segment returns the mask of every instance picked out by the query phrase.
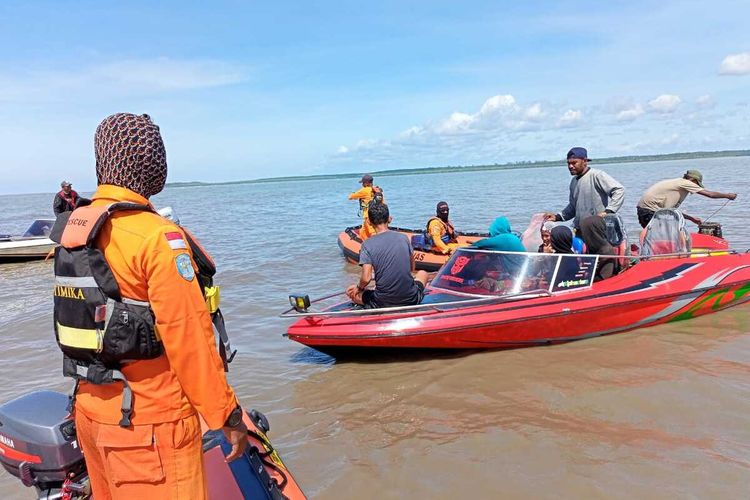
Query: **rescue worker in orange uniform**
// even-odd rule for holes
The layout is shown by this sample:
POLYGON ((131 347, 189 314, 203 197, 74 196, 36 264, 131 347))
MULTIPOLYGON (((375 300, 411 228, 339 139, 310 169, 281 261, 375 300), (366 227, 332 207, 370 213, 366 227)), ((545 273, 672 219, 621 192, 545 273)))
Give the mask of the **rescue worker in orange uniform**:
MULTIPOLYGON (((203 468, 200 415, 210 429, 222 429, 233 448, 226 460, 233 460, 243 453, 247 444, 247 431, 236 395, 228 384, 215 343, 211 319, 196 275, 192 252, 183 229, 152 211, 114 211, 99 231, 95 244, 103 253, 123 297, 149 303, 155 319, 155 330, 163 345, 163 353, 155 358, 123 362, 121 370, 132 393, 132 416, 123 425, 121 403, 124 389, 121 383, 96 384, 80 379, 75 398, 75 416, 78 440, 85 457, 95 499, 202 499, 207 497, 207 487, 203 468)), ((159 129, 148 116, 121 113, 107 117, 95 131, 95 151, 98 186, 91 205, 71 214, 68 225, 77 221, 77 213, 86 214, 85 209, 102 211, 106 206, 120 202, 151 206, 148 199, 163 189, 167 175, 166 153, 159 129)))
POLYGON ((347 199, 354 200, 359 200, 359 214, 364 218, 359 233, 360 237, 363 241, 376 233, 375 229, 370 222, 368 218, 368 208, 371 201, 376 200, 385 203, 382 190, 380 187, 373 185, 374 180, 371 174, 366 174, 360 179, 363 187, 357 191, 350 194, 347 199))
POLYGON ((435 217, 431 218, 428 222, 427 232, 431 236, 433 247, 439 252, 443 254, 449 254, 459 247, 456 233, 453 225, 449 219, 449 207, 446 201, 442 201, 437 204, 435 217))

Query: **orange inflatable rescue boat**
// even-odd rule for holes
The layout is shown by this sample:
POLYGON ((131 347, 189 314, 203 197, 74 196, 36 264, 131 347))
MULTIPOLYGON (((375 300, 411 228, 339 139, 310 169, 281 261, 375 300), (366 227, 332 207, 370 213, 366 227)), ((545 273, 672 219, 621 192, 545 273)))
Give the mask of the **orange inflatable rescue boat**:
MULTIPOLYGON (((352 263, 358 264, 360 251, 362 243, 359 233, 360 225, 347 228, 338 235, 338 244, 347 260, 352 263)), ((437 271, 450 257, 450 255, 429 251, 420 250, 415 248, 414 253, 416 269, 431 272, 437 271)), ((466 246, 489 235, 485 233, 457 232, 458 244, 466 246)), ((405 234, 412 242, 412 236, 421 235, 425 232, 420 230, 391 227, 390 230, 399 232, 405 234)))

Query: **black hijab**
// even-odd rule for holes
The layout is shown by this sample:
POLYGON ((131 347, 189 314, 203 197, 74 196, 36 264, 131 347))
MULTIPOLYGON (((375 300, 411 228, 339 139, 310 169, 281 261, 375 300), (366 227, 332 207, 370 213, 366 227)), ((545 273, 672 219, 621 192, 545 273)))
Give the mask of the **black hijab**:
POLYGON ((556 226, 550 231, 551 245, 555 253, 571 254, 574 253, 572 246, 573 240, 573 233, 569 227, 563 225, 559 226, 556 226))
POLYGON ((580 224, 581 235, 586 245, 588 254, 611 255, 615 255, 616 251, 609 242, 607 238, 606 229, 604 218, 597 215, 588 217, 582 220, 580 224))

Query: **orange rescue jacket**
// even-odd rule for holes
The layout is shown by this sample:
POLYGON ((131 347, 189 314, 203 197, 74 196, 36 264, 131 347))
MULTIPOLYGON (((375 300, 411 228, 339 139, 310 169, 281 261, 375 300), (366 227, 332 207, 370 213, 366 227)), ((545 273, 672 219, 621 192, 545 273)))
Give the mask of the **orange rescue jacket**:
MULTIPOLYGON (((190 245, 175 243, 174 233, 185 234, 181 228, 152 212, 123 212, 113 214, 100 231, 97 242, 124 296, 150 303, 156 319, 156 329, 164 346, 164 355, 155 359, 134 361, 123 366, 121 370, 129 382, 133 395, 133 425, 152 424, 174 421, 199 413, 211 429, 220 429, 237 403, 237 398, 228 384, 216 346, 211 319, 195 273, 180 272, 177 263, 178 255, 187 254, 195 270, 190 245)), ((76 408, 92 420, 107 424, 117 424, 120 419, 121 384, 95 385, 81 380, 76 399, 76 408)), ((128 189, 110 185, 100 185, 92 199, 92 205, 107 205, 122 201, 149 205, 147 199, 128 189)))

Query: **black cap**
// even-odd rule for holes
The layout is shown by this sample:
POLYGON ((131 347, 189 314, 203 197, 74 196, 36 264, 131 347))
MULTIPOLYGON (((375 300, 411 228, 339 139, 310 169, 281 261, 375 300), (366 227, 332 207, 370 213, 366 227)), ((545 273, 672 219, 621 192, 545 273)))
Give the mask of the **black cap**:
POLYGON ((437 204, 436 209, 439 213, 441 211, 445 211, 449 210, 449 208, 448 203, 444 201, 441 201, 437 204))
POLYGON ((588 160, 587 154, 587 150, 582 147, 572 147, 567 154, 567 159, 577 159, 588 160))
POLYGON ((360 182, 363 183, 372 183, 373 181, 374 180, 372 175, 368 174, 364 174, 360 182))

